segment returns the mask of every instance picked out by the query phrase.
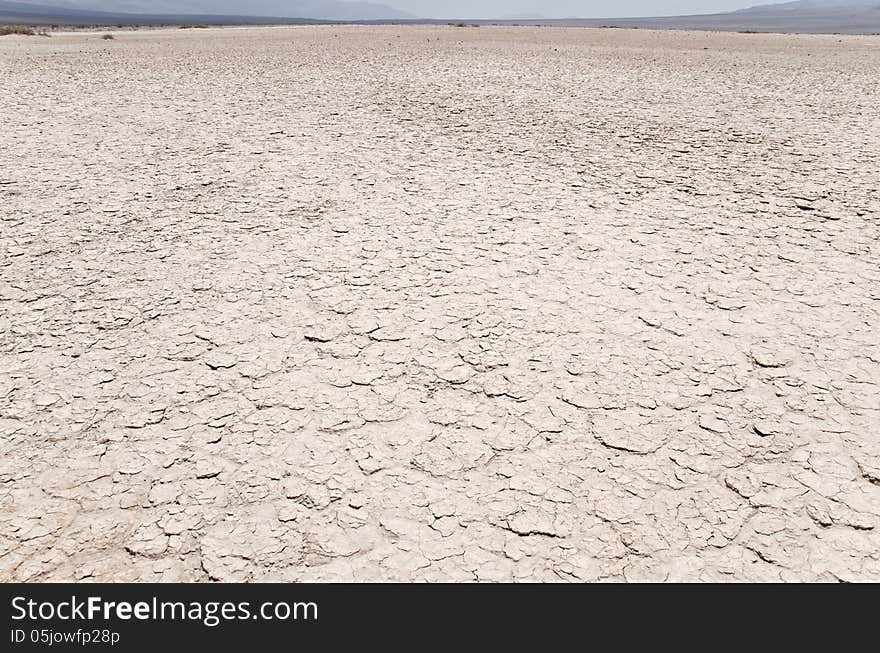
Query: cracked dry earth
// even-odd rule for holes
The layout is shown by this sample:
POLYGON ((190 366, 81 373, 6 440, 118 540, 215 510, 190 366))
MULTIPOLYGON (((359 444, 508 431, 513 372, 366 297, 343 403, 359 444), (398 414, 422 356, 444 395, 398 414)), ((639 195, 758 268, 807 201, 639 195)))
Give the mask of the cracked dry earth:
POLYGON ((440 27, 324 27, 123 32, 108 43, 92 32, 0 40, 0 247, 0 577, 4 580, 375 580, 490 581, 621 580, 880 581, 880 172, 880 38, 444 26, 440 27))

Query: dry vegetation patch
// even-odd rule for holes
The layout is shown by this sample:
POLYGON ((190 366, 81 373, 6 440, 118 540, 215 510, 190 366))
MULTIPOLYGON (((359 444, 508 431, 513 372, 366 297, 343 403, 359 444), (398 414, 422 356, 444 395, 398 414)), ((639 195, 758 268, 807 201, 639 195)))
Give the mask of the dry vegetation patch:
POLYGON ((0 36, 13 35, 22 35, 33 36, 37 34, 31 27, 18 25, 0 25, 0 36))

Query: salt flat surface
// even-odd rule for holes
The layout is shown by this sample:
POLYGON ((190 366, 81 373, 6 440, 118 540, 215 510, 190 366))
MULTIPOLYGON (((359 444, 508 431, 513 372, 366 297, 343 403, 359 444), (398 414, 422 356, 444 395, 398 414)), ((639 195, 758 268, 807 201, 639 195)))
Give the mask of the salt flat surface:
POLYGON ((0 580, 880 580, 880 38, 537 28, 298 27, 121 32, 110 42, 92 32, 0 40, 0 580))

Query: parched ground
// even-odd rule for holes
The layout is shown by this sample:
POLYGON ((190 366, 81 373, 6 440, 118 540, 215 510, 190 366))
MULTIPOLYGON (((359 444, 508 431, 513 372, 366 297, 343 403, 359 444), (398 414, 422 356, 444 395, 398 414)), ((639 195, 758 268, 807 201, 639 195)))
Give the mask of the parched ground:
POLYGON ((110 42, 93 32, 0 40, 0 580, 847 580, 880 580, 880 51, 880 38, 485 27, 304 27, 121 32, 110 42))

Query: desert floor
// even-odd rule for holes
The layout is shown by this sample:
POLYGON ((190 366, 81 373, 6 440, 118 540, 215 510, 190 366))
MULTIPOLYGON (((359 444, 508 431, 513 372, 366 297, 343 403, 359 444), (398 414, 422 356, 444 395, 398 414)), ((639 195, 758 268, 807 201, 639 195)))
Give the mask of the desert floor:
POLYGON ((880 42, 880 38, 445 26, 260 28, 96 33, 0 38, 0 580, 880 580, 880 42))

